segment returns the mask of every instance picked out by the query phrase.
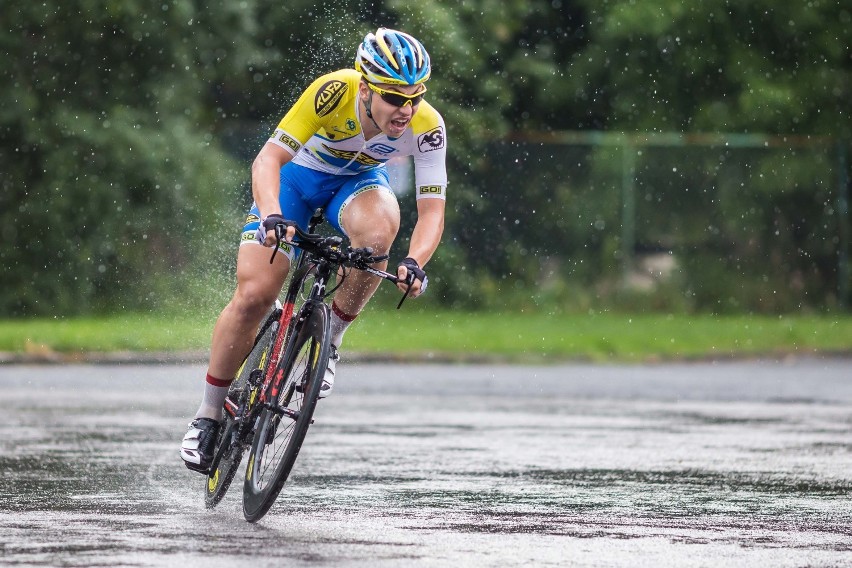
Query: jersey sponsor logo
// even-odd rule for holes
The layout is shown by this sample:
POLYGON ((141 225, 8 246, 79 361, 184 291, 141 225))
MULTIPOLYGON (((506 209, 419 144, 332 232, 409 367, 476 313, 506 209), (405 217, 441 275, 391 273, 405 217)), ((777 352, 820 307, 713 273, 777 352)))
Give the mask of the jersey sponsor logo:
POLYGON ((418 189, 418 193, 421 195, 441 195, 443 192, 443 187, 439 185, 428 185, 426 186, 420 186, 418 189))
POLYGON ((278 140, 296 152, 298 152, 301 147, 300 143, 285 133, 281 133, 278 140))
POLYGON ((258 223, 260 222, 260 218, 256 215, 252 213, 251 213, 246 217, 245 224, 258 223))
POLYGON ((418 147, 421 152, 425 152, 437 150, 444 147, 445 138, 444 134, 443 127, 439 126, 421 135, 418 139, 418 147))
POLYGON ((336 158, 348 161, 354 160, 359 164, 367 166, 376 166, 384 163, 362 153, 331 148, 327 145, 323 144, 323 149, 330 155, 336 158))
POLYGON ((338 80, 330 80, 323 85, 316 94, 315 101, 315 110, 318 117, 323 117, 329 114, 337 107, 348 88, 347 84, 338 80))
POLYGON ((380 143, 376 143, 366 148, 375 153, 385 155, 392 153, 397 149, 385 144, 380 143))
POLYGON ((342 136, 342 139, 351 138, 354 134, 350 131, 343 130, 340 126, 336 125, 331 125, 330 127, 326 127, 320 130, 320 136, 324 133, 326 137, 332 140, 336 140, 338 134, 342 136), (337 133, 337 135, 329 131, 329 128, 337 133))

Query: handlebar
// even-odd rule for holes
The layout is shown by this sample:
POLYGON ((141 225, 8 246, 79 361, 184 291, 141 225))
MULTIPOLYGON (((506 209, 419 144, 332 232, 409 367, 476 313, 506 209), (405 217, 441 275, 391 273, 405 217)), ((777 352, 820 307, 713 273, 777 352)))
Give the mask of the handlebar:
POLYGON ((276 245, 269 260, 272 265, 276 254, 286 236, 287 228, 291 226, 295 231, 295 238, 291 244, 314 256, 325 260, 335 265, 349 267, 367 272, 396 284, 405 283, 407 288, 397 307, 399 310, 410 293, 411 287, 415 279, 414 274, 410 271, 406 279, 401 279, 394 274, 369 266, 388 259, 389 255, 373 255, 374 251, 371 247, 353 248, 348 245, 344 246, 344 238, 337 236, 326 236, 305 232, 297 224, 290 222, 280 222, 275 224, 276 245))

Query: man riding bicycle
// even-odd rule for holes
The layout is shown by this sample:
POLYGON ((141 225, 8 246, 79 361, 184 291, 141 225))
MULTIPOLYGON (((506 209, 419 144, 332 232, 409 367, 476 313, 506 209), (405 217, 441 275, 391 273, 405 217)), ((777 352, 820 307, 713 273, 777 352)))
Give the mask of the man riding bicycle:
MULTIPOLYGON (((413 156, 418 217, 406 256, 396 268, 402 292, 408 290, 404 280, 413 272, 410 294, 413 298, 425 291, 427 279, 423 268, 438 247, 443 230, 447 180, 445 163, 446 133, 443 118, 424 98, 431 69, 429 56, 421 42, 406 33, 381 27, 375 33, 368 33, 358 48, 354 66, 319 77, 303 93, 286 114, 252 163, 252 190, 254 201, 243 230, 237 260, 237 286, 232 299, 219 316, 213 331, 210 356, 202 402, 182 443, 181 456, 188 468, 205 474, 209 468, 229 385, 250 348, 260 322, 280 292, 296 253, 293 247, 283 243, 271 266, 266 248, 276 246, 275 225, 285 220, 305 228, 313 211, 321 206, 330 225, 349 238, 353 247, 372 247, 377 255, 387 255, 400 227, 400 209, 389 183, 385 162, 392 158, 413 156)), ((332 352, 319 397, 323 398, 332 392, 339 349, 345 332, 378 288, 380 278, 355 270, 343 282, 333 298, 331 323, 332 352)), ((287 227, 287 240, 291 240, 295 229, 287 227)), ((385 269, 387 261, 375 267, 385 269)))

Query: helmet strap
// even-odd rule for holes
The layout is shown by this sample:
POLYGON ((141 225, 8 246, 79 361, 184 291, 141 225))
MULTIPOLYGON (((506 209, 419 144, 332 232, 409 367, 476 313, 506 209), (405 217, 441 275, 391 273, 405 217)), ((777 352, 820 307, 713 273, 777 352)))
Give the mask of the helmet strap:
POLYGON ((371 106, 373 94, 371 90, 368 95, 368 100, 364 103, 365 111, 367 116, 373 123, 377 129, 381 131, 381 129, 373 117, 371 110, 371 106))

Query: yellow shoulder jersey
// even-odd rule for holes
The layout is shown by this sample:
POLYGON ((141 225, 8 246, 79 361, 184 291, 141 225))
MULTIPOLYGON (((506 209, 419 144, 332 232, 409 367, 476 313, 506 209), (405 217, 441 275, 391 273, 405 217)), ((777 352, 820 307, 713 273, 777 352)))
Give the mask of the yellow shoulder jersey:
POLYGON ((420 103, 405 133, 397 138, 391 138, 382 133, 368 140, 364 138, 358 112, 358 86, 362 75, 353 69, 344 69, 320 77, 311 84, 282 119, 269 141, 286 149, 294 155, 293 162, 312 169, 336 175, 353 175, 382 165, 392 158, 413 156, 417 198, 445 198, 447 179, 445 162, 446 150, 446 130, 442 116, 425 100, 420 103))

